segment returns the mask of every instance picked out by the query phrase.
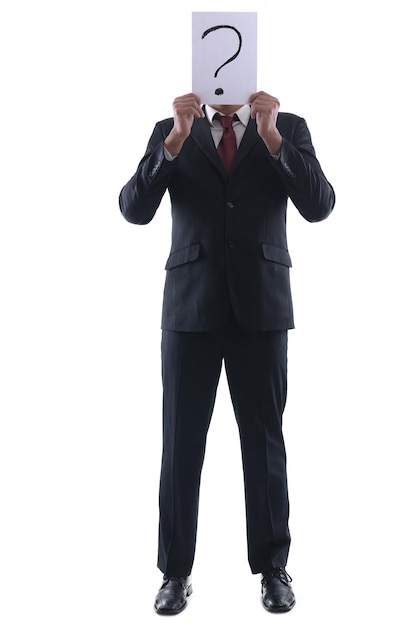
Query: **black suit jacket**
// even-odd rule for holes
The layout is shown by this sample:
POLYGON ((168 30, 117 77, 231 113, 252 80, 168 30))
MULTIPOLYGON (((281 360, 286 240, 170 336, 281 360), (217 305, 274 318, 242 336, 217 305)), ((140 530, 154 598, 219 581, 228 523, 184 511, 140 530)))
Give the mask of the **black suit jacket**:
POLYGON ((306 220, 313 222, 325 219, 333 209, 335 198, 334 191, 324 175, 316 156, 305 120, 290 113, 279 113, 277 126, 283 138, 280 160, 273 159, 258 134, 255 120, 250 120, 242 139, 230 177, 225 172, 214 145, 208 119, 194 119, 192 130, 177 158, 169 162, 164 156, 163 143, 173 126, 172 118, 157 123, 136 173, 122 189, 119 199, 122 214, 130 223, 145 224, 151 221, 166 191, 170 194, 172 206, 172 246, 166 265, 167 272, 163 300, 162 329, 181 331, 213 331, 223 328, 231 312, 244 329, 261 331, 293 328, 294 323, 289 274, 291 263, 286 237, 286 212, 288 196, 306 220))

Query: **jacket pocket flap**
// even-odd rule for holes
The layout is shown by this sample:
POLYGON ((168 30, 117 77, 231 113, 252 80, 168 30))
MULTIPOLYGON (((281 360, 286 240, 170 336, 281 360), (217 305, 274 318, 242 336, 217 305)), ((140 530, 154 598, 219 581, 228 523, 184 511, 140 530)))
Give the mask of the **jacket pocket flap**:
POLYGON ((171 252, 168 259, 166 264, 165 269, 168 270, 181 265, 194 261, 199 257, 200 249, 200 244, 198 243, 185 248, 175 251, 171 252))
POLYGON ((289 254, 286 249, 274 246, 265 243, 261 243, 262 247, 264 258, 271 261, 284 265, 288 267, 292 267, 291 259, 289 254))

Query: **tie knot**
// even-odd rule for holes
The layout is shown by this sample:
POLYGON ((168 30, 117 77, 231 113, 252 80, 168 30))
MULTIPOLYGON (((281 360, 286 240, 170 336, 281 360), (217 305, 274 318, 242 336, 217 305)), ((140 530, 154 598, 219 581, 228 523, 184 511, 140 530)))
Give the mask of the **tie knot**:
POLYGON ((216 119, 218 119, 224 128, 232 128, 233 120, 234 120, 236 116, 226 116, 224 115, 216 114, 216 119))

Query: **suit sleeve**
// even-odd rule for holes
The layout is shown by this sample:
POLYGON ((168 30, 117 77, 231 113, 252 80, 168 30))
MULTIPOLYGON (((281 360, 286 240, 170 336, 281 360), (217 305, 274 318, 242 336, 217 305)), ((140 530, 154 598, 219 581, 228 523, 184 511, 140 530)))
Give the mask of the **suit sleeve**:
POLYGON ((164 148, 163 144, 167 135, 171 128, 159 122, 155 127, 149 142, 144 156, 140 162, 136 172, 121 190, 119 197, 119 205, 122 214, 128 222, 143 225, 149 223, 155 214, 167 189, 170 180, 176 166, 176 162, 167 160, 164 155, 164 148))
POLYGON ((335 203, 335 194, 331 185, 327 180, 316 157, 309 130, 304 119, 299 118, 291 140, 284 137, 281 149, 280 158, 276 163, 281 179, 290 198, 303 217, 310 222, 316 222, 326 219, 332 211, 335 203))

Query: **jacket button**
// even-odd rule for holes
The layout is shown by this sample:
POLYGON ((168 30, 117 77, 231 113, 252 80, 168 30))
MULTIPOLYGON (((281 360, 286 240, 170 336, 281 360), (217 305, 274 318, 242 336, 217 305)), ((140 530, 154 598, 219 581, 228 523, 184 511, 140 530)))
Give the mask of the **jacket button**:
POLYGON ((228 247, 230 248, 234 248, 236 244, 235 243, 234 241, 230 240, 228 242, 228 247))
POLYGON ((229 201, 229 202, 226 203, 227 208, 231 209, 234 208, 234 204, 233 203, 229 201))

